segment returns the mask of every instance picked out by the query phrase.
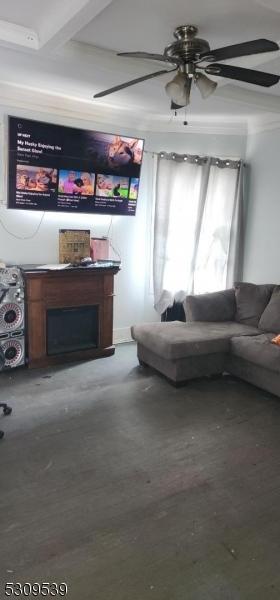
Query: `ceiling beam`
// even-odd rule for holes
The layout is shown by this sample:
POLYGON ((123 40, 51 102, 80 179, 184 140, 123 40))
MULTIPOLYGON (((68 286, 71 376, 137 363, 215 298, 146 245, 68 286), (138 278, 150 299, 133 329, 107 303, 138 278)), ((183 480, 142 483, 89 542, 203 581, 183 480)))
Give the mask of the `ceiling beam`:
POLYGON ((18 46, 23 46, 30 49, 38 50, 39 46, 39 41, 37 33, 32 29, 2 20, 0 20, 0 41, 1 45, 11 48, 18 46))
POLYGON ((52 18, 43 19, 43 24, 39 31, 40 48, 43 52, 57 49, 62 46, 72 38, 79 31, 92 20, 109 5, 115 0, 68 0, 67 4, 58 2, 52 18))

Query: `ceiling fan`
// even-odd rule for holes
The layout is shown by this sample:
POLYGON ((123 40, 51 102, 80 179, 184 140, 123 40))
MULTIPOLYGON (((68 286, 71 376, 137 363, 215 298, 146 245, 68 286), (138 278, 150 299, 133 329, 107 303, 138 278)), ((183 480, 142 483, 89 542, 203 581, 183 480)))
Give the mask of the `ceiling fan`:
POLYGON ((211 50, 208 41, 197 38, 198 28, 193 25, 184 25, 176 28, 174 32, 175 41, 167 46, 162 54, 142 52, 126 52, 118 53, 118 56, 145 59, 164 62, 175 68, 165 69, 137 78, 95 94, 93 98, 100 98, 125 88, 176 70, 176 75, 165 87, 166 93, 171 99, 171 109, 175 110, 187 106, 190 101, 190 94, 193 81, 199 90, 203 98, 210 96, 216 89, 217 83, 206 75, 213 75, 245 82, 265 87, 269 87, 278 83, 280 79, 279 75, 223 64, 217 62, 248 55, 277 51, 279 47, 277 43, 266 39, 259 39, 211 50))

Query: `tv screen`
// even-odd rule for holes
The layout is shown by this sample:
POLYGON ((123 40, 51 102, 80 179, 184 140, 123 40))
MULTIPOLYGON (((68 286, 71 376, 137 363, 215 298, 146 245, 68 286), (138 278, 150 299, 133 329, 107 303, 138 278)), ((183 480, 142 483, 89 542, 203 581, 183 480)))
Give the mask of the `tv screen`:
POLYGON ((139 188, 139 184, 144 142, 142 139, 68 127, 9 116, 9 123, 8 208, 19 209, 127 215, 135 215, 139 188))

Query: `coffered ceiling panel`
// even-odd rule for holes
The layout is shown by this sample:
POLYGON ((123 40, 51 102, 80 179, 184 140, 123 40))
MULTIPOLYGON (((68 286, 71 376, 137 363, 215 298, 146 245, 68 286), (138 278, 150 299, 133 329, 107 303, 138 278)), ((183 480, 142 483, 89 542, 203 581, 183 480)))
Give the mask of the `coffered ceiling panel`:
MULTIPOLYGON (((136 49, 145 49, 149 51, 161 51, 172 39, 172 31, 177 25, 190 23, 198 26, 201 37, 207 38, 212 48, 219 45, 230 44, 260 37, 267 37, 271 39, 280 39, 280 12, 271 11, 264 6, 265 0, 261 4, 259 0, 213 0, 209 1, 201 0, 161 0, 115 0, 90 23, 76 35, 75 39, 88 44, 120 51, 136 49)), ((266 0, 272 2, 275 0, 266 0)))
POLYGON ((58 3, 64 4, 64 0, 8 0, 1 0, 0 5, 0 20, 4 20, 14 24, 23 26, 28 28, 39 29, 43 21, 47 19, 52 18, 58 3))

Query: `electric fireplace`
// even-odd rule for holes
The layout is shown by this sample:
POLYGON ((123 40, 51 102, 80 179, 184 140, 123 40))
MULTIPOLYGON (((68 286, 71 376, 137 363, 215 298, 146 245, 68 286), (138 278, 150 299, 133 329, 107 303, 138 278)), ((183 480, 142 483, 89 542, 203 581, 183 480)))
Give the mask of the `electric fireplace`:
POLYGON ((26 331, 28 364, 29 368, 41 367, 80 360, 88 360, 113 355, 115 350, 112 339, 113 329, 113 316, 114 276, 120 269, 116 267, 69 268, 60 270, 40 270, 27 266, 24 269, 26 297, 27 326, 26 331))

